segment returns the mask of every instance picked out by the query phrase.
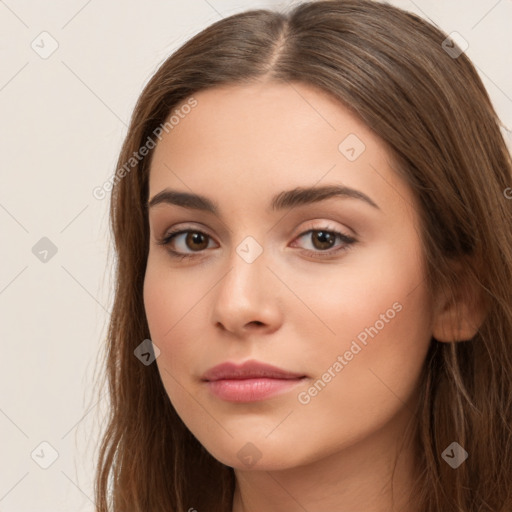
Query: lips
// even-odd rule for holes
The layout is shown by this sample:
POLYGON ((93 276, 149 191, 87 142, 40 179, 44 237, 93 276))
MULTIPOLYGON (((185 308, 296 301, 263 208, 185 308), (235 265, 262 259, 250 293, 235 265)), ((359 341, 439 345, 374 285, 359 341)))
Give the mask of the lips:
POLYGON ((283 380, 294 379, 305 377, 304 374, 288 371, 272 365, 256 361, 248 361, 240 365, 230 362, 226 362, 218 365, 210 369, 203 375, 202 380, 206 381, 229 380, 239 380, 259 378, 279 379, 283 380))
POLYGON ((225 401, 232 402, 255 402, 265 400, 290 391, 303 382, 307 377, 303 374, 289 371, 270 365, 256 361, 248 361, 241 365, 229 362, 223 363, 212 368, 204 374, 202 380, 213 395, 225 401))

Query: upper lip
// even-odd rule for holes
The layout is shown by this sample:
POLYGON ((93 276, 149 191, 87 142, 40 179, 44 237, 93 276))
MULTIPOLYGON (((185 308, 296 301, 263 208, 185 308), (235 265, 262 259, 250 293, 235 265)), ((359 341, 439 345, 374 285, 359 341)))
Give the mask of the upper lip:
POLYGON ((214 381, 224 379, 245 379, 262 377, 280 379, 293 379, 305 377, 304 374, 287 371, 278 367, 257 361, 247 361, 239 365, 232 362, 225 362, 211 368, 202 375, 202 380, 209 381, 214 381))

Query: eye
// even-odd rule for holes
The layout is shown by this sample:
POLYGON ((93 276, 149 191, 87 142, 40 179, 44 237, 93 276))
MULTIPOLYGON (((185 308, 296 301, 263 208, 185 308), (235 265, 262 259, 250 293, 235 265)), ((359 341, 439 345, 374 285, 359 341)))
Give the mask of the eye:
MULTIPOLYGON (((193 229, 177 229, 166 234, 165 237, 157 241, 158 245, 168 246, 168 250, 171 256, 180 260, 192 257, 199 256, 201 252, 210 247, 208 241, 212 240, 209 235, 201 231, 193 229), (177 250, 171 247, 180 242, 185 246, 177 250), (188 248, 191 252, 186 252, 188 248)), ((296 240, 309 236, 312 243, 313 250, 309 249, 305 250, 306 254, 318 258, 330 257, 350 248, 357 240, 354 238, 329 227, 329 226, 310 229, 304 232, 295 239, 296 240), (337 239, 343 243, 337 249, 330 250, 335 244, 337 239)), ((292 247, 296 246, 294 240, 292 247)))
POLYGON ((181 240, 185 243, 185 248, 190 245, 192 248, 192 253, 184 253, 168 247, 168 250, 172 257, 182 259, 195 256, 194 252, 199 252, 207 248, 208 248, 208 239, 212 238, 202 231, 189 229, 178 229, 168 233, 163 239, 157 241, 158 245, 170 246, 172 242, 176 242, 183 235, 187 235, 181 240))
POLYGON ((312 247, 318 250, 308 250, 305 252, 314 257, 332 257, 332 256, 348 249, 357 241, 354 237, 349 236, 327 226, 325 227, 311 229, 299 235, 296 240, 306 237, 309 237, 312 247), (341 246, 333 250, 329 250, 335 245, 337 239, 342 242, 341 246))

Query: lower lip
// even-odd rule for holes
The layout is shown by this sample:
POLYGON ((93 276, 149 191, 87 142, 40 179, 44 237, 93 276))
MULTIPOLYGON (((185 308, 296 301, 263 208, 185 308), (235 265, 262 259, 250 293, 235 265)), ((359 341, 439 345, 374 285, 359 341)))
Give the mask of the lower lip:
POLYGON ((215 381, 208 381, 207 384, 211 392, 223 400, 235 402, 245 402, 260 401, 282 393, 288 391, 304 380, 304 378, 285 379, 267 378, 252 378, 248 379, 223 379, 215 381))

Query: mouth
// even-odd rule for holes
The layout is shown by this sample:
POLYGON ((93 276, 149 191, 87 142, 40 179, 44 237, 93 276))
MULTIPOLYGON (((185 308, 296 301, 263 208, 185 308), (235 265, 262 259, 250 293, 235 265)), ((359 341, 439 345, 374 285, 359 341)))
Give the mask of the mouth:
POLYGON ((251 402, 264 400, 291 390, 305 380, 307 376, 301 373, 293 372, 271 365, 255 361, 248 361, 240 365, 229 362, 223 363, 212 368, 203 375, 202 380, 208 388, 210 392, 222 400, 234 402, 251 402))
POLYGON ((289 391, 303 381, 307 377, 285 379, 267 378, 262 377, 258 378, 236 379, 221 379, 214 381, 205 381, 210 391, 219 398, 232 402, 248 402, 261 401, 283 393, 289 391))

